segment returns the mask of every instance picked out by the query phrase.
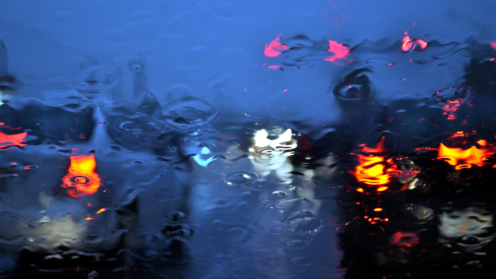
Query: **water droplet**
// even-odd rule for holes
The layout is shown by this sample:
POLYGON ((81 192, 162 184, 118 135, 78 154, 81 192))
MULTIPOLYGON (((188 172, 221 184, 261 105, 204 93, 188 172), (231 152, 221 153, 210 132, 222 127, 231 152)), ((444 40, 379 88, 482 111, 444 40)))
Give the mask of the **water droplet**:
POLYGON ((86 184, 90 181, 89 178, 88 178, 84 176, 75 176, 71 178, 71 182, 75 183, 76 184, 86 184))
POLYGON ((162 231, 166 236, 171 237, 187 237, 193 235, 193 230, 188 227, 185 225, 179 225, 175 226, 171 225, 170 226, 166 226, 162 231))
POLYGON ((300 211, 293 214, 293 217, 287 218, 286 222, 289 229, 295 232, 302 233, 314 233, 318 231, 322 226, 322 221, 318 218, 312 216, 311 212, 305 211, 300 211))
POLYGON ((253 184, 259 180, 259 176, 255 173, 249 172, 235 172, 226 176, 225 181, 228 185, 238 187, 245 187, 253 184))
POLYGON ((445 105, 452 106, 459 104, 463 102, 469 97, 469 93, 468 91, 458 87, 452 86, 454 87, 451 87, 445 88, 436 92, 432 95, 432 99, 436 102, 441 105, 445 105))
POLYGON ((166 214, 166 218, 169 220, 174 222, 182 220, 186 218, 187 218, 187 214, 181 211, 175 210, 166 214))
POLYGON ((286 197, 287 196, 286 192, 282 191, 273 191, 271 194, 273 197, 281 199, 286 197))
POLYGON ((361 100, 370 96, 371 94, 370 80, 365 73, 370 72, 370 69, 359 69, 352 72, 345 77, 342 82, 335 86, 333 90, 333 93, 337 99, 345 101, 356 101, 361 100))
POLYGON ((185 128, 196 125, 202 125, 212 121, 217 117, 218 113, 216 109, 212 105, 205 101, 201 99, 193 97, 185 97, 169 103, 163 108, 162 112, 168 122, 178 128, 185 128))
POLYGON ((136 62, 134 62, 129 64, 129 68, 131 71, 136 73, 142 71, 144 69, 144 65, 142 63, 136 62))
POLYGON ((119 126, 120 129, 125 131, 134 132, 139 132, 143 131, 143 130, 140 125, 132 121, 123 121, 119 126))

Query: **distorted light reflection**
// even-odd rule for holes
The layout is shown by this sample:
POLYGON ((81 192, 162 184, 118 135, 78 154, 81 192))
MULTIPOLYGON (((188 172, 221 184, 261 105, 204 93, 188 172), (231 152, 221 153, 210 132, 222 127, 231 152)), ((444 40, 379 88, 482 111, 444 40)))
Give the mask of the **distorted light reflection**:
POLYGON ((329 40, 329 47, 328 51, 332 53, 333 53, 333 55, 326 58, 324 60, 331 62, 335 62, 337 60, 343 59, 347 57, 350 52, 350 49, 344 45, 343 44, 339 44, 335 41, 331 40, 329 40))
POLYGON ((25 132, 17 134, 5 134, 1 132, 0 133, 0 150, 2 149, 6 149, 10 147, 17 146, 22 146, 26 145, 25 141, 26 135, 27 137, 27 132, 25 132))
POLYGON ((493 213, 480 208, 472 207, 461 210, 445 209, 439 217, 440 223, 438 227, 440 234, 439 243, 448 243, 453 242, 467 251, 472 252, 478 250, 493 240, 496 236, 493 230, 493 213))
POLYGON ((263 129, 255 132, 255 133, 252 139, 253 145, 248 149, 251 154, 250 158, 256 170, 263 178, 274 171, 279 179, 283 180, 283 183, 290 184, 292 180, 291 178, 292 174, 289 172, 293 171, 293 167, 287 156, 292 156, 297 146, 297 142, 293 137, 291 129, 287 129, 283 132, 278 134, 275 139, 269 139, 269 134, 267 130, 263 129))
POLYGON ((427 46, 427 42, 424 41, 420 39, 411 39, 406 31, 404 32, 405 36, 402 40, 403 42, 402 46, 402 50, 406 52, 415 50, 416 46, 419 45, 421 49, 425 49, 427 46))
POLYGON ((101 183, 99 175, 95 172, 96 164, 94 153, 90 155, 86 155, 72 156, 70 158, 71 163, 67 174, 63 179, 63 183, 62 187, 68 189, 67 191, 68 195, 75 198, 87 195, 91 195, 97 192, 101 183))
POLYGON ((266 44, 265 47, 264 52, 265 56, 270 57, 275 57, 279 56, 282 52, 290 50, 289 49, 289 47, 280 43, 280 38, 278 37, 271 41, 269 45, 266 44))
POLYGON ((466 168, 470 168, 474 165, 481 167, 487 163, 487 158, 495 153, 488 149, 480 149, 475 146, 473 146, 468 149, 456 148, 452 148, 448 147, 441 143, 439 148, 438 155, 438 159, 445 160, 449 164, 456 167, 454 169, 458 170, 466 168))
POLYGON ((197 164, 198 162, 198 164, 203 167, 207 167, 211 162, 217 159, 217 158, 213 156, 205 159, 204 157, 212 152, 211 151, 208 147, 207 147, 205 146, 201 148, 200 154, 194 155, 193 158, 197 164))

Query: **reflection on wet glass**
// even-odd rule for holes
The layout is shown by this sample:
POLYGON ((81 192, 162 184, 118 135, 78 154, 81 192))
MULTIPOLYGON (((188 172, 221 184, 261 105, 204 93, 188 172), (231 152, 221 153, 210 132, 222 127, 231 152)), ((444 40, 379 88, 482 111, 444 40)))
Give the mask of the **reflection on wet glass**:
MULTIPOLYGON (((5 35, 0 47, 0 278, 253 278, 492 278, 496 232, 494 227, 496 159, 496 135, 494 109, 496 102, 496 48, 491 29, 474 36, 447 38, 417 26, 425 23, 414 21, 392 32, 363 38, 357 33, 345 33, 354 23, 355 3, 331 2, 294 9, 295 22, 319 21, 327 30, 303 33, 306 27, 274 25, 256 39, 248 32, 240 36, 234 21, 258 32, 270 25, 247 17, 252 8, 240 4, 207 2, 135 6, 123 24, 104 20, 84 19, 101 23, 92 42, 77 47, 78 37, 59 45, 59 34, 45 34, 41 23, 19 23, 19 27, 34 43, 20 46, 16 34, 5 35), (64 50, 51 49, 54 58, 68 64, 33 65, 39 75, 21 64, 20 52, 34 60, 29 50, 36 45, 42 57, 52 42, 64 50), (184 22, 203 22, 192 27, 184 22), (147 37, 158 38, 151 44, 147 37)), ((66 25, 75 30, 80 16, 61 6, 46 26, 66 25)), ((455 23, 467 21, 454 7, 446 17, 455 23)), ((9 18, 0 22, 0 30, 12 28, 14 20, 9 18)), ((92 7, 91 14, 106 10, 105 5, 92 7)), ((382 13, 365 3, 369 13, 382 13)))

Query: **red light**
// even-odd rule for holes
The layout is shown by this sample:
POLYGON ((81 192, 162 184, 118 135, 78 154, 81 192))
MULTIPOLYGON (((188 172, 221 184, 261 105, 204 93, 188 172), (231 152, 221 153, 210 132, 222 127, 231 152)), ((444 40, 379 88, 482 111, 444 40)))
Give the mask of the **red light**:
POLYGON ((494 48, 496 51, 496 42, 492 42, 490 45, 490 47, 494 48))
POLYGON ((84 155, 74 156, 70 157, 71 164, 68 170, 68 174, 63 178, 63 188, 68 188, 68 195, 72 197, 79 197, 93 194, 97 192, 100 184, 100 178, 98 174, 94 172, 96 165, 94 154, 89 155, 84 155))
POLYGON ((415 245, 419 243, 419 238, 417 234, 413 233, 409 233, 397 232, 391 238, 390 244, 394 245, 410 247, 415 245))
POLYGON ((107 210, 104 208, 102 208, 95 213, 98 214, 105 212, 107 210))
POLYGON ((365 144, 359 144, 358 146, 362 147, 362 151, 366 153, 380 153, 386 151, 384 144, 385 136, 382 136, 380 141, 376 146, 371 148, 366 146, 365 144))
POLYGON ((281 38, 277 37, 268 45, 266 43, 264 51, 265 56, 270 57, 275 57, 279 56, 281 52, 290 50, 289 49, 289 47, 280 43, 280 39, 281 38))
POLYGON ((337 60, 338 59, 342 59, 346 57, 349 54, 350 50, 345 46, 341 44, 339 44, 335 41, 331 40, 329 40, 329 49, 328 51, 334 54, 333 56, 329 56, 323 60, 325 60, 331 62, 333 62, 337 60))
POLYGON ((277 70, 281 68, 279 65, 271 65, 267 67, 272 70, 277 70))
POLYGON ((10 135, 6 134, 0 132, 0 149, 5 149, 12 146, 22 146, 26 145, 24 140, 27 136, 27 132, 25 132, 18 134, 14 134, 10 135))

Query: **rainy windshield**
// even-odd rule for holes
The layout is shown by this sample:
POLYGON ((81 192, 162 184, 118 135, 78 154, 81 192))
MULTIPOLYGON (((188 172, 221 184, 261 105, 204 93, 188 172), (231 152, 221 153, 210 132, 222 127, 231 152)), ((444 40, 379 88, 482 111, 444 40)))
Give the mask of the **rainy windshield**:
POLYGON ((489 1, 307 1, 83 1, 1 1, 0 6, 0 278, 178 278, 182 279, 309 278, 494 278, 496 257, 495 201, 496 153, 496 3, 489 1))

